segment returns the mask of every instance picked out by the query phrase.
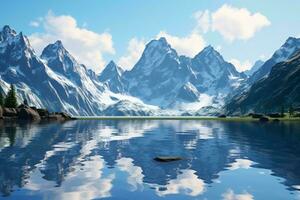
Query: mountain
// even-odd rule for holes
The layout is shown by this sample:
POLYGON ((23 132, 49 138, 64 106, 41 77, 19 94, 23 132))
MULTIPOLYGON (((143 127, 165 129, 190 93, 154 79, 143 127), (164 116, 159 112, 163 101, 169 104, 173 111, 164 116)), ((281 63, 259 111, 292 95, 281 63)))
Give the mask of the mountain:
POLYGON ((234 66, 223 59, 223 58, 213 47, 209 46, 204 49, 197 55, 193 58, 189 58, 184 56, 179 56, 175 50, 170 45, 164 37, 157 40, 153 40, 147 44, 145 49, 140 59, 131 71, 126 71, 123 76, 124 80, 123 82, 127 92, 131 95, 142 99, 145 103, 166 108, 176 109, 179 105, 194 102, 200 102, 201 94, 206 94, 212 96, 219 101, 223 97, 236 88, 242 80, 246 78, 245 74, 237 72, 234 66))
POLYGON ((281 62, 272 67, 269 76, 264 78, 253 84, 249 91, 246 93, 233 99, 227 106, 226 104, 226 109, 229 114, 235 114, 251 112, 273 112, 275 111, 280 112, 282 106, 288 107, 290 105, 296 106, 300 106, 300 49, 289 59, 287 61, 281 62))
POLYGON ((248 80, 249 85, 251 85, 262 78, 268 75, 274 65, 280 62, 285 61, 293 56, 296 51, 300 50, 300 38, 289 37, 283 45, 276 51, 275 52, 270 59, 265 62, 260 68, 260 69, 255 72, 248 80))
POLYGON ((191 68, 192 70, 191 83, 193 83, 200 92, 205 93, 212 95, 227 95, 231 91, 238 87, 241 81, 245 80, 247 76, 243 73, 239 73, 234 66, 230 63, 225 61, 221 55, 211 45, 205 48, 191 60, 191 68))
POLYGON ((87 70, 85 66, 78 63, 64 47, 61 41, 58 41, 53 44, 49 44, 43 51, 41 57, 37 56, 30 44, 28 38, 21 33, 18 34, 8 26, 4 26, 0 34, 0 85, 6 93, 10 83, 15 84, 18 95, 18 101, 22 102, 25 97, 30 104, 39 107, 45 107, 52 111, 64 111, 74 115, 101 115, 103 110, 108 106, 126 98, 128 97, 118 95, 110 91, 105 84, 101 83, 95 74, 91 70, 87 70))
POLYGON ((158 107, 146 105, 141 102, 134 102, 127 100, 121 100, 114 104, 107 107, 102 113, 103 115, 108 116, 150 116, 159 115, 160 112, 158 107))
POLYGON ((217 113, 224 104, 247 79, 247 75, 238 72, 232 64, 228 62, 210 45, 205 48, 192 58, 180 55, 171 46, 165 38, 150 41, 146 46, 141 57, 130 71, 124 71, 112 61, 98 74, 79 63, 63 45, 59 40, 52 44, 47 45, 40 56, 37 56, 26 36, 21 33, 18 34, 8 26, 4 26, 0 34, 0 85, 6 93, 11 83, 16 85, 19 103, 26 98, 30 105, 47 108, 51 111, 65 111, 72 115, 176 115, 197 113, 197 115, 206 114, 210 112, 217 113))
POLYGON ((264 63, 265 62, 261 60, 257 60, 251 68, 251 69, 244 71, 244 73, 248 76, 252 76, 255 72, 259 70, 260 68, 264 63))
POLYGON ((122 68, 118 66, 112 61, 104 68, 104 69, 98 77, 99 81, 100 81, 106 84, 110 90, 116 93, 121 93, 125 91, 124 86, 122 82, 122 76, 123 72, 124 72, 122 68))

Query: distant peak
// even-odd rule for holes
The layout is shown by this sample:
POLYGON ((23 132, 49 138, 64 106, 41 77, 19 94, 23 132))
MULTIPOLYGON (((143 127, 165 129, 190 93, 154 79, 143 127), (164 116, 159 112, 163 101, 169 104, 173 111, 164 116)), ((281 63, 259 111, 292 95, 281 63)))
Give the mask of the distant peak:
POLYGON ((58 40, 54 43, 50 44, 45 47, 42 54, 43 54, 47 52, 49 53, 50 51, 55 52, 62 51, 66 51, 61 41, 59 40, 58 40))
POLYGON ((292 45, 296 43, 299 43, 300 42, 300 38, 290 37, 286 40, 285 44, 292 45))
POLYGON ((60 40, 58 40, 53 44, 59 46, 63 46, 62 43, 62 41, 60 40))
POLYGON ((50 47, 57 49, 57 50, 60 49, 65 49, 63 45, 61 40, 58 40, 54 43, 49 45, 52 46, 50 47))
POLYGON ((163 43, 168 44, 168 43, 165 37, 160 37, 158 41, 162 42, 163 43))
POLYGON ((209 45, 202 50, 204 51, 216 51, 213 46, 209 45))
POLYGON ((158 39, 154 39, 149 42, 146 46, 151 47, 165 47, 170 48, 170 46, 166 39, 167 38, 162 37, 158 39))
POLYGON ((11 32, 17 33, 16 32, 16 31, 12 29, 11 29, 9 25, 5 25, 2 29, 3 32, 8 32, 6 33, 11 32))
POLYGON ((5 25, 2 29, 1 33, 3 34, 1 34, 5 40, 7 38, 10 36, 16 36, 17 33, 16 32, 13 28, 12 30, 9 25, 5 25))
POLYGON ((214 49, 214 47, 210 45, 208 45, 208 46, 204 48, 201 52, 200 52, 194 57, 196 58, 204 56, 209 56, 209 55, 220 58, 222 57, 218 51, 214 49))
POLYGON ((114 72, 116 72, 120 74, 123 72, 122 68, 117 65, 112 59, 107 65, 104 70, 114 72))
POLYGON ((108 64, 107 66, 111 66, 116 67, 117 65, 116 64, 112 59, 108 64))

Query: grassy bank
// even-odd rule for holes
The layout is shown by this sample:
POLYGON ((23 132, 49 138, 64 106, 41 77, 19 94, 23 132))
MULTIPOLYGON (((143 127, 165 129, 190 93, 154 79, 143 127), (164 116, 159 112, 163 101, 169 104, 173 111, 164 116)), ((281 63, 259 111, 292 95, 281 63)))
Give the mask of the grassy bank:
MULTIPOLYGON (((77 119, 82 120, 202 120, 221 121, 257 121, 260 119, 256 119, 251 117, 229 117, 225 118, 211 117, 207 117, 187 116, 94 116, 88 117, 82 116, 78 116, 77 119)), ((285 117, 283 118, 269 118, 270 120, 271 121, 275 119, 279 119, 281 121, 299 121, 300 123, 300 118, 293 118, 285 117)))

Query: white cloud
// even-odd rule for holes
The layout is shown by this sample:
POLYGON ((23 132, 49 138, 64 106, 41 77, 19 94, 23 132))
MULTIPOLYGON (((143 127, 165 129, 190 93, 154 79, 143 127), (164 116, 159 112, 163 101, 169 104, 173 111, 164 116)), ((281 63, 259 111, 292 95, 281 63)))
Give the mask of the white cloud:
POLYGON ((199 34, 195 32, 193 32, 187 36, 183 37, 180 37, 171 35, 164 31, 161 31, 157 36, 157 38, 164 37, 165 37, 167 41, 171 44, 172 48, 176 49, 176 50, 180 55, 184 55, 192 57, 194 56, 202 50, 205 46, 205 42, 202 36, 202 35, 199 34))
POLYGON ((166 190, 161 190, 158 188, 156 188, 156 192, 159 196, 163 196, 167 195, 176 194, 182 193, 189 196, 197 196, 201 194, 205 191, 205 184, 203 180, 198 178, 194 170, 186 169, 188 170, 183 170, 181 171, 182 173, 178 175, 175 179, 170 180, 167 185, 164 186, 166 190))
POLYGON ((255 33, 264 27, 271 24, 267 17, 259 13, 251 13, 245 8, 241 8, 241 9, 230 6, 225 4, 220 8, 216 11, 212 13, 212 30, 220 33, 223 37, 229 41, 232 41, 238 39, 242 40, 246 40, 254 36, 255 33))
POLYGON ((223 196, 223 200, 254 200, 254 199, 253 195, 250 194, 246 192, 241 194, 235 194, 233 190, 229 189, 227 192, 222 195, 223 196))
POLYGON ((228 61, 233 64, 237 70, 237 71, 241 72, 251 69, 252 65, 253 66, 251 62, 248 60, 246 60, 242 62, 234 58, 228 61))
POLYGON ((113 46, 112 35, 106 32, 100 34, 87 29, 79 27, 76 21, 72 16, 64 15, 56 16, 50 11, 41 22, 44 28, 44 33, 36 33, 32 34, 29 38, 31 43, 40 54, 44 47, 51 43, 55 42, 57 40, 61 40, 68 51, 81 63, 87 65, 87 67, 92 68, 97 72, 101 71, 102 67, 104 67, 105 62, 103 58, 103 54, 114 54, 115 50, 113 46))
POLYGON ((230 170, 243 169, 249 169, 254 163, 253 161, 245 159, 236 159, 235 162, 231 163, 231 166, 227 168, 230 170))
POLYGON ((37 21, 31 21, 29 24, 30 26, 35 27, 39 27, 40 25, 41 24, 37 21))
POLYGON ((209 10, 204 10, 206 11, 199 11, 194 14, 194 18, 196 19, 197 24, 195 28, 195 31, 197 31, 205 33, 209 31, 211 24, 211 18, 209 10))
POLYGON ((127 51, 126 55, 125 55, 119 58, 118 65, 125 69, 130 70, 136 63, 141 56, 143 51, 145 47, 145 42, 142 38, 142 40, 140 40, 136 38, 132 38, 129 42, 128 44, 127 51))

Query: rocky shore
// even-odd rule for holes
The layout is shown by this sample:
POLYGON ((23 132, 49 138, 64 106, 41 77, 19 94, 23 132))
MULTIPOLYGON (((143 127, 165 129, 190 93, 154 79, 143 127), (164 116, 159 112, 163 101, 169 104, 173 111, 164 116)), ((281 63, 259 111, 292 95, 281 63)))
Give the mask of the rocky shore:
POLYGON ((0 120, 9 121, 13 121, 17 120, 24 121, 41 121, 39 120, 48 121, 61 121, 72 120, 76 119, 67 114, 63 112, 50 112, 46 109, 43 109, 34 107, 30 107, 22 104, 16 108, 11 108, 1 107, 0 105, 0 120))

